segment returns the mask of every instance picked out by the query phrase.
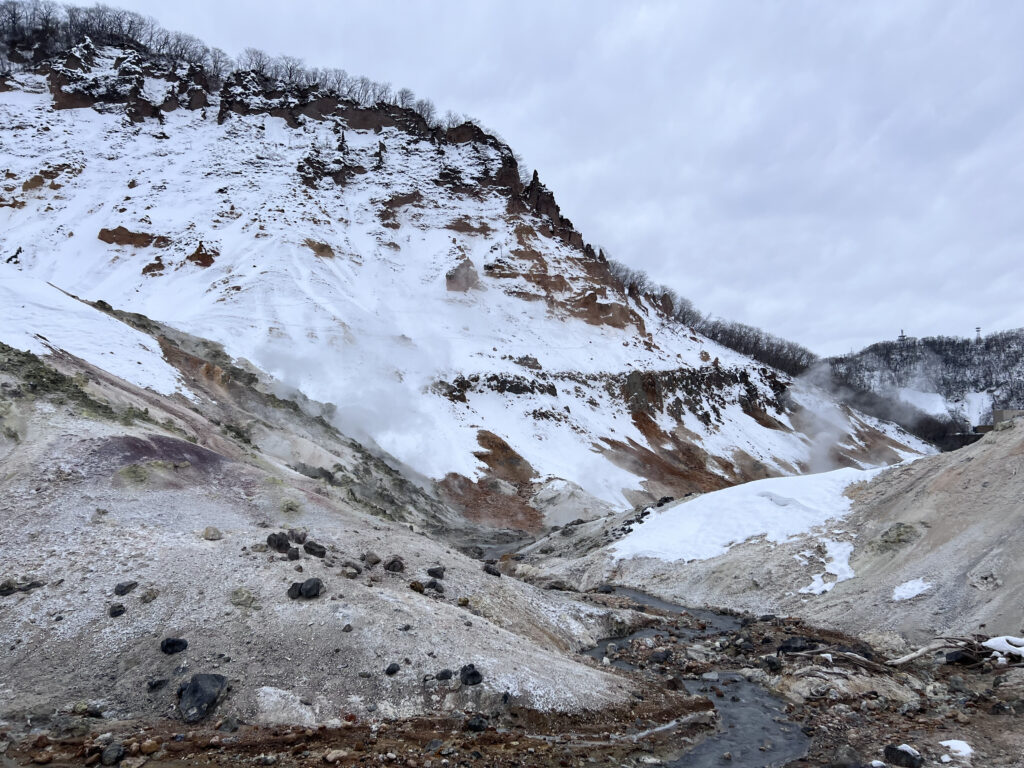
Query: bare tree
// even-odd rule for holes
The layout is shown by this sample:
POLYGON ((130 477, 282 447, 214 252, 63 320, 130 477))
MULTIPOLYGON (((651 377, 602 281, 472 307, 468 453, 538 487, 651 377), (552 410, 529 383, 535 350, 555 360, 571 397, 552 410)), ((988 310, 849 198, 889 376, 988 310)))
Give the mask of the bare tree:
POLYGON ((265 77, 270 73, 272 62, 271 57, 265 52, 259 49, 249 47, 244 49, 238 59, 238 65, 240 69, 253 71, 265 77))
POLYGON ((432 126, 435 124, 436 116, 436 107, 430 99, 422 98, 416 101, 413 108, 417 113, 421 115, 428 124, 432 126))
POLYGON ((306 72, 301 59, 291 56, 283 55, 276 58, 275 74, 288 86, 304 85, 306 80, 306 72))
POLYGON ((234 66, 234 61, 222 49, 214 47, 210 49, 205 63, 204 68, 211 81, 211 86, 215 87, 221 84, 230 72, 234 66))
POLYGON ((404 88, 399 89, 395 95, 395 101, 398 106, 407 109, 412 109, 415 102, 415 94, 411 89, 403 87, 404 88))
POLYGON ((393 90, 390 82, 373 82, 371 88, 370 99, 373 104, 391 102, 393 98, 393 90))

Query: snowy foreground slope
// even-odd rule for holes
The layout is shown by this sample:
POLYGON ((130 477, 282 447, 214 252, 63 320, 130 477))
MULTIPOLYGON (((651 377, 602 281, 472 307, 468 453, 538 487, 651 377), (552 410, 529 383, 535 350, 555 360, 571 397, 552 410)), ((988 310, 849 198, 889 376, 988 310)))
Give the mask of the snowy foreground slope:
POLYGON ((0 257, 5 299, 22 296, 26 305, 0 321, 0 342, 38 350, 43 342, 29 338, 54 324, 30 308, 45 282, 74 296, 142 315, 223 345, 225 352, 315 400, 327 404, 324 416, 343 431, 382 449, 421 477, 437 481, 446 501, 483 522, 532 530, 558 519, 593 516, 615 508, 768 476, 890 463, 929 449, 895 428, 837 406, 819 392, 720 346, 671 321, 650 297, 622 293, 602 257, 587 246, 537 178, 523 186, 509 148, 471 124, 443 131, 428 128, 414 113, 391 106, 364 108, 309 92, 279 92, 252 73, 234 74, 222 91, 208 92, 192 72, 162 70, 135 53, 83 44, 66 57, 9 78, 0 97, 0 257))

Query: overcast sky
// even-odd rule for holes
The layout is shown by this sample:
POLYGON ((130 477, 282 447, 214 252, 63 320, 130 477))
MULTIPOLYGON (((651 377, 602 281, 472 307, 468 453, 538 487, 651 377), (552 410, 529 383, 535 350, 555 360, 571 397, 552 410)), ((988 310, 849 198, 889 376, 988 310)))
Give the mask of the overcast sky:
POLYGON ((1002 2, 850 2, 788 1, 627 2, 528 0, 371 0, 298 2, 222 0, 109 0, 154 16, 167 28, 190 32, 234 55, 247 46, 299 56, 310 66, 337 66, 432 98, 440 109, 468 113, 501 134, 538 172, 586 239, 677 290, 706 312, 759 326, 829 355, 906 333, 963 335, 1024 326, 1024 44, 1024 4, 1002 2))

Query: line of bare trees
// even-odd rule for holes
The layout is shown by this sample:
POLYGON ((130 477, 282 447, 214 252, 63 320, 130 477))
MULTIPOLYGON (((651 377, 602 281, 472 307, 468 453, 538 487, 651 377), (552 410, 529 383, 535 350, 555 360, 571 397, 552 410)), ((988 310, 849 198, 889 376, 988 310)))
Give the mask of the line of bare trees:
POLYGON ((468 122, 476 122, 472 117, 449 110, 442 115, 430 98, 420 98, 409 88, 394 88, 392 84, 350 74, 343 69, 306 67, 301 59, 286 55, 274 56, 255 48, 247 48, 235 59, 219 48, 209 46, 193 35, 164 29, 152 18, 132 11, 99 4, 89 7, 63 5, 51 0, 0 0, 0 74, 10 70, 9 54, 11 50, 33 47, 44 57, 67 50, 88 37, 94 44, 131 47, 161 58, 170 66, 192 65, 202 69, 213 87, 219 87, 233 70, 250 70, 285 87, 315 87, 366 106, 385 103, 413 110, 422 116, 431 127, 450 128, 468 122))
POLYGON ((609 258, 602 248, 602 254, 607 261, 611 277, 623 292, 637 299, 644 297, 665 311, 672 320, 688 327, 727 347, 794 376, 804 373, 818 358, 814 353, 799 344, 776 336, 758 328, 741 323, 703 315, 690 300, 679 295, 675 290, 654 282, 643 270, 635 269, 609 258))

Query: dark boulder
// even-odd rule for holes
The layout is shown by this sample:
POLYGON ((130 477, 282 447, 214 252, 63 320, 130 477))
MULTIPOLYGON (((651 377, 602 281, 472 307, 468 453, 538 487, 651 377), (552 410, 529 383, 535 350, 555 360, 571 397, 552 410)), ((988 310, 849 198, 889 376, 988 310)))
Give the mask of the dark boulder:
POLYGON ((427 569, 427 573, 431 578, 441 580, 443 580, 446 569, 444 566, 435 566, 427 569))
POLYGON ((904 768, 921 768, 924 764, 924 759, 919 753, 906 745, 887 745, 884 749, 884 758, 887 763, 904 768))
POLYGON ((388 676, 392 676, 399 672, 401 668, 399 664, 393 662, 389 664, 385 670, 385 674, 388 676))
POLYGON ((385 561, 384 568, 386 571, 393 572, 401 572, 405 570, 404 560, 398 556, 392 556, 385 561))
POLYGON ((179 706, 184 722, 189 723, 197 723, 207 717, 215 707, 227 688, 227 678, 218 674, 195 674, 183 688, 180 697, 179 706))
POLYGON ((443 669, 437 673, 436 678, 437 680, 444 681, 450 680, 454 675, 453 671, 449 669, 443 669))
POLYGON ((115 742, 106 746, 102 751, 100 757, 100 763, 104 766, 112 766, 117 765, 121 762, 125 755, 125 751, 123 745, 119 742, 115 742))
POLYGON ((311 578, 301 582, 294 582, 289 588, 287 594, 289 598, 294 599, 302 598, 309 599, 315 598, 327 590, 324 584, 319 578, 311 578))
POLYGON ((299 550, 295 547, 290 547, 287 553, 287 557, 289 561, 294 561, 300 559, 299 550))
POLYGON ((122 615, 127 611, 124 605, 119 603, 114 603, 116 604, 111 605, 108 611, 108 615, 111 617, 118 617, 122 615))
POLYGON ((313 541, 306 541, 303 545, 304 551, 313 556, 320 558, 326 557, 326 547, 313 541))
POLYGON ((473 664, 469 664, 462 667, 460 671, 460 680, 463 685, 472 686, 480 684, 483 678, 481 673, 477 670, 473 664))
POLYGON ((482 732, 487 729, 488 723, 486 719, 479 715, 474 715, 466 720, 464 728, 465 730, 473 732, 482 732))
POLYGON ((181 652, 187 649, 188 645, 188 641, 180 638, 166 638, 161 642, 160 649, 164 654, 171 655, 181 652))
POLYGON ((286 555, 291 546, 288 535, 285 533, 273 533, 267 536, 267 544, 273 551, 286 555))
POLYGON ((501 577, 501 571, 497 567, 497 566, 491 563, 485 563, 483 567, 483 571, 488 574, 494 576, 501 577))

